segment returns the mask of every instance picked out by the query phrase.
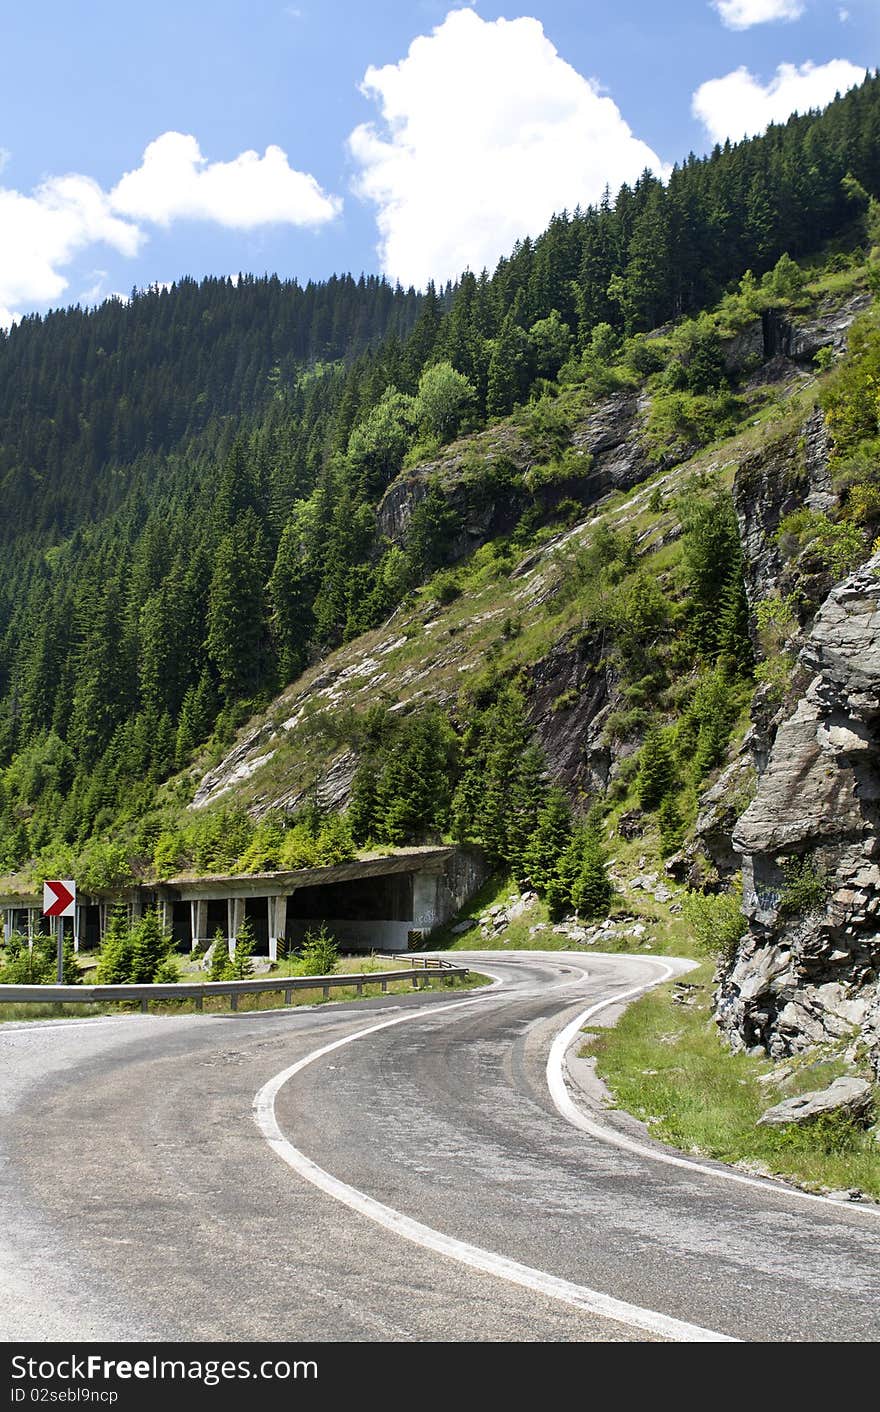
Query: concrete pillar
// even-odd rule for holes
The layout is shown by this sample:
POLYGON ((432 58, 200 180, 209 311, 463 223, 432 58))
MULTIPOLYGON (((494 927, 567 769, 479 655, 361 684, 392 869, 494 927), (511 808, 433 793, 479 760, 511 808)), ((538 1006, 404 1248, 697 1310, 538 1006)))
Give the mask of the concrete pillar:
POLYGON ((159 916, 161 925, 164 931, 171 931, 173 918, 173 908, 172 904, 168 898, 162 897, 159 903, 159 916))
POLYGON ((7 945, 13 932, 13 910, 8 908, 4 910, 4 940, 7 945))
POLYGON ((134 923, 141 918, 143 912, 141 895, 139 891, 135 891, 131 897, 130 907, 132 923, 134 923))
POLYGON ((33 947, 34 937, 37 927, 37 922, 39 915, 38 909, 32 908, 27 908, 27 914, 28 920, 27 925, 28 945, 30 950, 33 947))
POLYGON ((278 947, 278 942, 284 939, 286 930, 287 896, 268 897, 269 958, 273 962, 277 961, 278 947))
POLYGON ((425 871, 418 871, 413 874, 413 928, 429 931, 442 920, 438 903, 438 887, 440 879, 438 874, 425 871))
POLYGON ((206 940, 207 922, 207 902, 203 900, 191 900, 190 904, 191 922, 191 950, 195 951, 200 940, 206 940))
POLYGON ((227 902, 228 922, 228 946, 230 959, 234 958, 236 941, 239 930, 244 920, 246 899, 240 898, 229 898, 227 902))
POLYGON ((102 944, 108 927, 110 907, 106 901, 99 904, 99 934, 100 944, 102 944))
POLYGON ((79 953, 81 937, 85 934, 85 909, 82 905, 77 905, 75 910, 74 923, 74 935, 73 937, 75 953, 79 953))

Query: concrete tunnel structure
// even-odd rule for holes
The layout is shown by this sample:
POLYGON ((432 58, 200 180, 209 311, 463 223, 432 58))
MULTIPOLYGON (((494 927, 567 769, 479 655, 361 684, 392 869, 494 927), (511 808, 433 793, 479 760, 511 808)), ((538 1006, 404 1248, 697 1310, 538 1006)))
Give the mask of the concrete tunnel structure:
MULTIPOLYGON (((178 949, 196 950, 210 945, 219 930, 227 938, 230 954, 246 917, 255 939, 255 952, 276 960, 280 942, 296 947, 309 929, 324 925, 345 950, 405 951, 417 946, 465 905, 491 871, 481 851, 472 847, 438 846, 419 848, 322 867, 259 874, 187 875, 102 895, 77 894, 77 917, 66 922, 76 948, 93 949, 100 944, 114 905, 125 904, 132 920, 155 906, 178 949)), ((48 930, 37 894, 0 894, 6 938, 15 930, 31 938, 48 930)))

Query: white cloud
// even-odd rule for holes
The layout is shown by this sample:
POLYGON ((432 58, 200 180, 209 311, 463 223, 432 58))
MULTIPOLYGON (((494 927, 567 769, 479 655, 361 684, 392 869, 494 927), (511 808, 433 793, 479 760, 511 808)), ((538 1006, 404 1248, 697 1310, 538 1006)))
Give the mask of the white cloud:
POLYGON ((0 188, 0 325, 7 326, 13 321, 15 308, 59 300, 69 283, 61 271, 81 250, 102 242, 126 256, 136 255, 144 238, 138 227, 119 218, 111 209, 107 196, 96 182, 79 174, 45 180, 30 197, 9 189, 0 188))
POLYGON ((535 18, 487 22, 469 9, 452 11, 430 36, 417 37, 400 63, 367 70, 361 91, 380 106, 382 124, 362 124, 349 136, 349 148, 360 169, 355 191, 378 206, 379 254, 385 272, 407 285, 458 276, 464 268, 491 267, 519 238, 540 233, 553 213, 598 200, 605 185, 635 180, 646 166, 661 172, 659 157, 630 131, 614 102, 561 58, 535 18))
MULTIPOLYGON (((249 150, 229 162, 207 162, 193 136, 168 131, 147 146, 140 167, 125 174, 109 194, 88 176, 74 174, 46 180, 29 195, 0 186, 0 327, 8 327, 18 315, 14 311, 59 301, 70 285, 65 270, 82 250, 103 242, 127 257, 136 255, 147 238, 144 222, 166 227, 181 218, 208 220, 238 231, 273 223, 316 227, 336 217, 342 204, 338 197, 326 195, 312 176, 293 170, 281 148, 269 145, 263 157, 249 150)), ((101 296, 98 284, 81 296, 89 304, 101 296)), ((7 154, 0 148, 0 169, 7 154)))
POLYGON ((785 63, 779 66, 773 79, 764 86, 743 66, 723 77, 704 82, 693 95, 692 112, 703 124, 712 141, 723 143, 728 137, 734 140, 763 132, 771 122, 784 122, 793 113, 823 107, 832 100, 837 92, 842 93, 864 79, 865 70, 843 59, 834 59, 820 66, 808 62, 801 66, 785 63))
POLYGON ((732 29, 743 30, 762 23, 776 21, 792 21, 801 17, 805 8, 803 0, 713 0, 713 5, 719 14, 725 26, 732 29))
POLYGON ((211 220, 231 229, 248 230, 271 222, 314 227, 333 219, 342 207, 339 199, 324 193, 313 176, 291 169, 286 154, 279 146, 270 145, 263 156, 248 150, 229 162, 207 162, 194 136, 168 131, 147 146, 140 167, 124 175, 109 196, 114 209, 126 215, 166 226, 178 218, 211 220))

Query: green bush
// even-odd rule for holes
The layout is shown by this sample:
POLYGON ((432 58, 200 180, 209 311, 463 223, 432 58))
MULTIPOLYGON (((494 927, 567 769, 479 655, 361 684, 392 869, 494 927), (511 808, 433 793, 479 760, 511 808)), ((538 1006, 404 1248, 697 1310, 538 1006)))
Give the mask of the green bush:
POLYGON ((802 507, 785 517, 780 524, 775 537, 784 555, 789 557, 801 550, 810 550, 825 568, 831 571, 835 578, 840 578, 852 571, 867 557, 868 549, 863 533, 856 524, 849 520, 833 521, 825 514, 802 507))
POLYGON ((789 861, 783 868, 784 882, 778 905, 780 915, 794 917, 823 909, 828 893, 828 879, 811 858, 804 857, 789 861))
POLYGON ((700 952, 714 957, 723 964, 729 964, 734 958, 738 943, 747 927, 742 913, 742 894, 741 887, 734 891, 715 894, 687 893, 683 905, 683 918, 691 931, 695 945, 700 952))

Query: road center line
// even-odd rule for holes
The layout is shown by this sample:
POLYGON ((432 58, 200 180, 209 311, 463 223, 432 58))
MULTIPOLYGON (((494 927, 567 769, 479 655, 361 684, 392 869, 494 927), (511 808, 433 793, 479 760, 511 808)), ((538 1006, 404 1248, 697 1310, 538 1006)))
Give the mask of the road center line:
POLYGON ((494 1276, 590 1313, 679 1342, 739 1341, 730 1337, 615 1298, 604 1293, 568 1281, 459 1240, 400 1213, 337 1178, 312 1161, 283 1135, 275 1111, 275 1101, 281 1088, 304 1069, 330 1053, 383 1030, 432 1015, 439 1015, 480 1004, 479 997, 438 1008, 428 1006, 368 1027, 316 1049, 269 1080, 256 1094, 253 1107, 256 1124, 273 1150, 296 1173, 329 1196, 395 1234, 437 1254, 456 1261, 476 1271, 494 1276))

